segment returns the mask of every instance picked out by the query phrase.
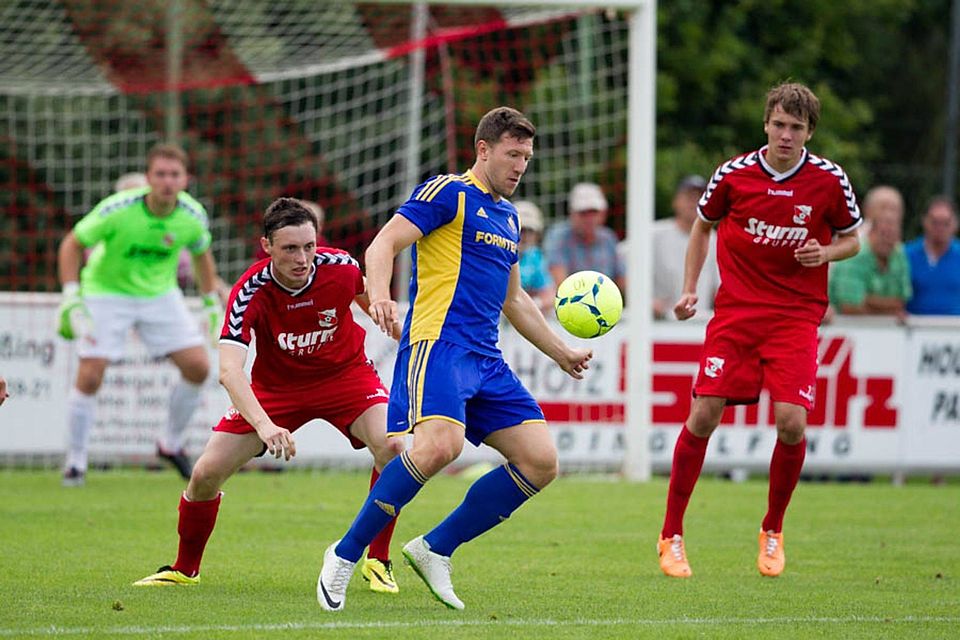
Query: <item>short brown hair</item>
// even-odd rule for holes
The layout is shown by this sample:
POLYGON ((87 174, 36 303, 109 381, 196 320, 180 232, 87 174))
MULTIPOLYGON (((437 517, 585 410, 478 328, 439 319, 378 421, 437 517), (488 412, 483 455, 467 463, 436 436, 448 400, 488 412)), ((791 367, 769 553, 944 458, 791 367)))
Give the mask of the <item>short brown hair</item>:
POLYGON ((782 83, 770 90, 767 95, 764 117, 764 123, 768 122, 771 114, 778 104, 787 113, 799 119, 806 121, 811 132, 816 128, 820 115, 820 102, 816 95, 805 85, 798 83, 782 83))
POLYGON ((304 206, 303 202, 295 198, 281 197, 269 205, 264 214, 263 223, 263 235, 272 243, 272 236, 278 229, 289 226, 299 226, 305 223, 310 223, 314 228, 315 232, 319 230, 317 218, 314 213, 304 206))
POLYGON ((188 168, 188 157, 185 151, 178 145, 167 143, 160 143, 153 146, 149 151, 146 158, 146 165, 148 172, 153 161, 158 158, 165 158, 179 161, 183 165, 185 169, 188 168))
POLYGON ((482 117, 476 129, 474 142, 475 147, 481 139, 492 145, 500 141, 501 137, 505 134, 522 141, 534 137, 536 133, 536 127, 519 111, 510 107, 502 106, 491 110, 482 117))

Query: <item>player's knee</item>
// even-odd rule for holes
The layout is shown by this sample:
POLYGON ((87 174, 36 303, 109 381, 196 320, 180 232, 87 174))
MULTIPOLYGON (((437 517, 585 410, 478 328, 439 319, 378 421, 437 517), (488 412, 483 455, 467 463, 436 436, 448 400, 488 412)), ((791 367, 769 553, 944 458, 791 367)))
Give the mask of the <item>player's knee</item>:
POLYGON ((719 424, 722 416, 724 405, 716 405, 712 403, 699 403, 695 401, 695 403, 685 424, 686 428, 694 435, 700 438, 706 438, 710 437, 719 424))
POLYGON ((556 478, 559 472, 559 467, 558 458, 555 450, 550 451, 539 451, 531 452, 521 461, 515 464, 531 483, 533 483, 538 489, 542 489, 556 478))
POLYGON ((787 420, 777 423, 778 439, 785 444, 790 445, 796 445, 804 439, 805 426, 802 421, 796 420, 787 420))
POLYGON ((83 394, 89 396, 95 395, 101 386, 103 377, 102 376, 78 376, 76 383, 76 389, 83 394))
POLYGON ((458 441, 453 438, 436 438, 425 441, 415 441, 415 447, 414 462, 426 476, 432 476, 459 456, 463 445, 462 439, 458 441))
POLYGON ((186 492, 188 499, 194 501, 206 501, 215 498, 226 479, 223 473, 201 456, 195 463, 186 492))
POLYGON ((377 467, 382 470, 384 466, 404 450, 404 441, 400 438, 385 438, 383 442, 372 443, 368 446, 374 458, 377 467))
POLYGON ((93 395, 97 393, 102 383, 104 376, 106 367, 91 363, 81 361, 77 374, 76 383, 77 390, 86 395, 93 395))
POLYGON ((780 405, 775 407, 777 409, 775 417, 778 435, 778 439, 782 442, 789 445, 796 444, 803 440, 806 423, 806 412, 801 408, 788 405, 780 405))
POLYGON ((205 361, 199 362, 186 367, 181 370, 182 377, 187 381, 195 385, 202 385, 206 380, 209 374, 209 363, 205 361))

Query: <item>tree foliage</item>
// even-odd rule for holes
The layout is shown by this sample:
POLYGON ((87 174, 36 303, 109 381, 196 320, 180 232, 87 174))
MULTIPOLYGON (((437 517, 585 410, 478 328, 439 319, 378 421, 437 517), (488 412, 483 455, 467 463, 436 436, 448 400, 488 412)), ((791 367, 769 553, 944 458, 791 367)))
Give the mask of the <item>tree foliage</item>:
POLYGON ((904 191, 910 213, 914 215, 941 183, 940 163, 943 156, 950 7, 948 0, 753 0, 678 0, 658 3, 657 155, 659 212, 667 214, 672 187, 685 172, 708 173, 726 157, 758 147, 765 141, 761 126, 765 93, 771 86, 787 79, 808 83, 822 101, 822 119, 808 148, 843 164, 861 197, 870 186, 884 181, 904 191))

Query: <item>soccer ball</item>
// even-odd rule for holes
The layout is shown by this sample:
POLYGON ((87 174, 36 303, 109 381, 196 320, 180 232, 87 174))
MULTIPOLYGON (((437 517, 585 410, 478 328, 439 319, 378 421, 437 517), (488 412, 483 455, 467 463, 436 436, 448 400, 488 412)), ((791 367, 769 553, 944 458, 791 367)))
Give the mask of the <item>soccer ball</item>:
POLYGON ((618 322, 621 316, 623 305, 621 292, 612 279, 600 272, 584 270, 570 275, 558 287, 554 303, 557 317, 561 325, 572 335, 582 338, 594 338, 605 334, 618 322))

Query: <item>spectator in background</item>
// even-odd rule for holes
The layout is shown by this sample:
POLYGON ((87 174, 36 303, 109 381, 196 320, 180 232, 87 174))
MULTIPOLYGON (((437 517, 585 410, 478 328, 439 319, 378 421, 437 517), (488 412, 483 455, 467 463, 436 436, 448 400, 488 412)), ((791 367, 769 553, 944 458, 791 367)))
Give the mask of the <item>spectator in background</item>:
POLYGON ((544 237, 544 252, 547 265, 555 288, 570 274, 583 270, 594 270, 613 278, 621 292, 625 291, 624 270, 617 252, 617 238, 614 232, 605 225, 608 208, 608 203, 599 185, 592 183, 578 183, 570 191, 568 199, 569 220, 553 224, 544 237))
MULTIPOLYGON (((698 202, 706 186, 706 180, 698 175, 688 175, 678 183, 672 202, 673 218, 654 221, 653 227, 653 311, 655 319, 675 319, 672 309, 675 302, 680 299, 683 292, 684 270, 684 260, 692 227, 697 218, 698 202)), ((700 278, 697 283, 698 300, 708 309, 713 309, 713 301, 719 286, 719 275, 716 260, 716 236, 711 234, 708 252, 700 278)))
POLYGON ((960 315, 960 242, 956 237, 958 222, 956 205, 949 199, 938 195, 931 201, 923 218, 923 236, 912 241, 906 245, 906 253, 909 263, 913 292, 913 296, 907 304, 907 311, 912 314, 923 315, 960 315))
POLYGON ((537 303, 541 310, 549 309, 553 303, 554 289, 551 277, 547 269, 540 243, 544 227, 542 211, 532 202, 523 200, 515 203, 521 225, 521 232, 519 264, 521 286, 537 303))
MULTIPOLYGON (((323 235, 323 226, 325 219, 325 212, 322 206, 318 203, 307 200, 297 200, 314 215, 317 221, 317 246, 328 246, 323 235)), ((254 262, 270 257, 258 242, 254 258, 254 262)))
POLYGON ((864 201, 864 215, 870 226, 860 252, 852 258, 834 264, 829 277, 829 299, 839 313, 855 315, 894 315, 901 319, 905 316, 905 305, 912 295, 909 266, 901 239, 904 207, 902 197, 898 190, 889 186, 877 186, 868 192, 864 201))

